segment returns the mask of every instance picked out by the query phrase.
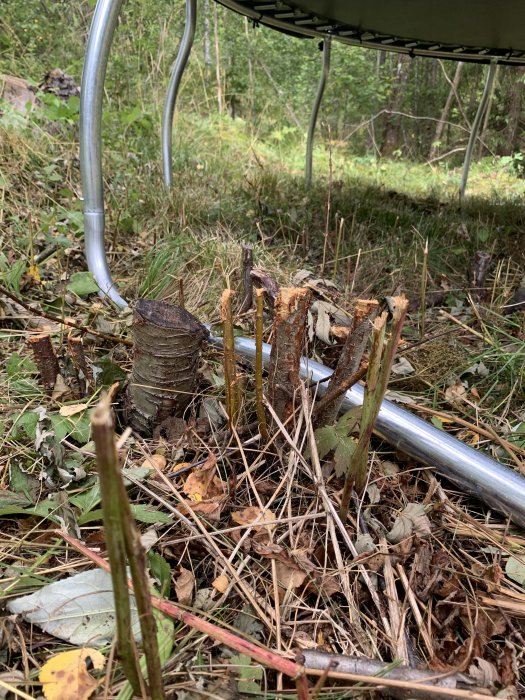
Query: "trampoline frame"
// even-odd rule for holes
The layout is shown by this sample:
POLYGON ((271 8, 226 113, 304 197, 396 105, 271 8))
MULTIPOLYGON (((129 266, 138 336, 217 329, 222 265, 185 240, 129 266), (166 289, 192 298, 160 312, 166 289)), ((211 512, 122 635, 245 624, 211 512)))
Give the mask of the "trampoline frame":
MULTIPOLYGON (((525 478, 482 453, 474 449, 386 400, 382 404, 376 423, 376 432, 386 440, 414 458, 433 468, 471 495, 481 499, 491 507, 505 514, 525 528, 525 478)), ((126 307, 127 303, 120 295, 111 277, 104 246, 104 211, 101 126, 105 75, 115 29, 124 0, 97 0, 87 45, 82 81, 80 112, 80 157, 84 210, 86 260, 103 296, 107 296, 120 308, 126 307)), ((170 78, 163 115, 162 136, 163 173, 166 186, 172 186, 171 155, 172 123, 180 81, 189 57, 194 36, 196 19, 196 0, 186 0, 186 25, 177 57, 170 78)), ((307 183, 311 175, 311 157, 316 119, 328 75, 331 37, 345 41, 332 26, 321 27, 318 23, 315 28, 304 26, 298 34, 320 37, 324 42, 322 73, 310 122, 306 169, 307 183)), ((465 159, 462 182, 462 196, 465 190, 472 151, 490 91, 496 65, 501 59, 492 55, 483 95, 473 127, 465 159)), ((313 381, 324 381, 332 371, 303 357, 301 375, 313 381)), ((376 44, 361 37, 351 40, 348 36, 345 42, 389 50, 403 51, 418 55, 420 49, 376 44)), ((236 338, 236 352, 251 359, 255 352, 255 341, 245 338, 236 338)), ((363 389, 355 385, 345 396, 344 409, 362 404, 363 389)), ((225 6, 260 21, 262 17, 248 14, 246 6, 229 0, 216 0, 225 6)), ((274 18, 268 25, 283 29, 287 27, 274 18)), ((264 348, 265 362, 269 361, 270 345, 264 348)), ((223 340, 212 337, 211 342, 220 345, 223 340)), ((459 53, 453 57, 457 60, 466 60, 459 53)), ((321 382, 318 387, 321 394, 326 384, 321 382)), ((426 55, 433 55, 427 47, 426 55)))

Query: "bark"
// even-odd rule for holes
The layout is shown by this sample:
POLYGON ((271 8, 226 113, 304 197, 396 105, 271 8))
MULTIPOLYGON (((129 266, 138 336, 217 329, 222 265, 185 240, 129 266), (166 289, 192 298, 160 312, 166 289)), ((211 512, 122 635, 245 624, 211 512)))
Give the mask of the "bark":
POLYGON ((197 368, 201 346, 209 334, 206 328, 186 310, 168 303, 141 299, 136 302, 133 325, 134 347, 133 369, 127 392, 126 414, 130 426, 142 435, 151 435, 155 426, 171 416, 181 417, 191 400, 195 385, 197 368))
POLYGON ((511 155, 520 150, 520 121, 523 97, 524 84, 523 80, 525 72, 525 67, 513 67, 512 72, 509 77, 509 98, 507 123, 504 134, 503 145, 501 151, 503 155, 511 155))
POLYGON ((457 92, 463 66, 463 62, 458 62, 456 68, 453 80, 450 86, 449 92, 438 122, 429 154, 429 161, 436 157, 440 147, 445 124, 448 120, 452 103, 457 92))
POLYGON ((295 406, 295 393, 299 386, 300 359, 302 354, 305 331, 305 324, 311 296, 309 290, 302 288, 280 288, 275 304, 275 316, 273 330, 273 341, 270 359, 269 374, 269 400, 280 420, 285 423, 292 414, 295 406))
POLYGON ((475 254, 471 274, 471 281, 473 297, 478 300, 482 300, 486 295, 485 283, 492 259, 492 256, 488 253, 481 251, 477 251, 475 254))
POLYGON ((43 385, 47 393, 52 393, 56 382, 57 377, 60 371, 59 364, 52 345, 50 336, 47 334, 42 334, 33 336, 28 339, 28 344, 31 349, 42 380, 43 385))
POLYGON ((214 36, 215 50, 215 62, 216 76, 217 98, 219 114, 222 114, 224 110, 224 102, 221 78, 220 59, 220 50, 219 37, 218 18, 217 7, 216 3, 213 3, 214 36))
POLYGON ((90 367, 88 366, 84 351, 83 342, 82 338, 78 336, 74 336, 70 334, 67 341, 68 350, 68 354, 75 371, 75 380, 80 397, 85 397, 90 391, 94 384, 93 374, 90 367))
POLYGON ((372 327, 371 323, 379 310, 379 303, 375 300, 358 300, 356 305, 351 332, 348 336, 341 352, 336 368, 329 381, 326 395, 319 404, 315 416, 315 426, 320 427, 334 423, 338 415, 347 387, 345 381, 346 379, 357 375, 372 327), (337 392, 337 387, 346 386, 341 392, 337 392))
POLYGON ((203 46, 204 62, 205 66, 210 67, 212 63, 210 43, 210 24, 209 17, 210 11, 209 4, 209 0, 204 0, 204 13, 203 11, 204 19, 203 46))

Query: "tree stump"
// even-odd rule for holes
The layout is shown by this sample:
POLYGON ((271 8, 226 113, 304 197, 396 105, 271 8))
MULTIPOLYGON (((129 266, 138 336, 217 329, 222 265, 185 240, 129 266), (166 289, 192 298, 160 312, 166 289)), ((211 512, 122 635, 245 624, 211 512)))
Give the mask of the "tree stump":
POLYGON ((180 307, 163 302, 141 299, 135 304, 133 326, 134 346, 132 375, 127 389, 126 416, 129 425, 143 436, 151 436, 155 427, 168 418, 182 415, 192 399, 196 381, 196 372, 202 345, 209 335, 208 330, 194 316, 180 307))

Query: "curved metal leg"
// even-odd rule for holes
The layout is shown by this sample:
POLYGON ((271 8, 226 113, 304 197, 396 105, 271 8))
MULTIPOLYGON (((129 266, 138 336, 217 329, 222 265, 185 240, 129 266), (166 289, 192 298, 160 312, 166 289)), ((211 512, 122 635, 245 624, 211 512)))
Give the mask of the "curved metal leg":
POLYGON ((101 124, 104 83, 108 58, 118 17, 124 0, 98 0, 92 22, 86 52, 81 85, 80 118, 80 155, 81 177, 84 202, 85 247, 88 266, 101 290, 102 294, 109 296, 119 307, 126 307, 127 303, 119 294, 112 280, 107 261, 104 243, 104 204, 101 147, 101 124))
POLYGON ((327 36, 323 41, 323 49, 322 70, 317 92, 314 103, 310 120, 307 138, 305 177, 306 187, 311 188, 312 178, 313 144, 316 124, 319 110, 325 88, 330 66, 331 44, 331 37, 327 36))
POLYGON ((173 183, 172 170, 172 135, 173 121, 176 101, 181 80, 189 58, 194 39, 196 20, 196 8, 197 0, 186 0, 185 28, 176 59, 172 69, 164 106, 162 121, 162 150, 163 176, 166 187, 171 188, 173 183))
POLYGON ((459 190, 459 198, 461 202, 464 198, 472 157, 474 148, 478 135, 483 116, 486 109, 491 92, 497 65, 494 60, 488 68, 483 92, 479 106, 473 123, 465 155, 461 180, 459 190))

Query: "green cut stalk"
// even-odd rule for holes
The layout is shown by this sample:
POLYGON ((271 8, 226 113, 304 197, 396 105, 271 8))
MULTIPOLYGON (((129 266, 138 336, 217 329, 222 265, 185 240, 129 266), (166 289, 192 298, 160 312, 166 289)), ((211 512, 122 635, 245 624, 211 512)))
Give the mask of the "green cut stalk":
POLYGON ((220 316, 223 326, 224 368, 225 381, 226 409, 228 416, 230 427, 235 426, 237 421, 241 403, 240 390, 236 371, 233 318, 231 300, 235 292, 231 289, 227 289, 222 293, 220 305, 220 316))
POLYGON ((429 248, 428 247, 428 239, 426 239, 423 251, 423 260, 420 287, 420 322, 419 326, 420 334, 420 338, 423 338, 425 334, 426 318, 426 299, 427 281, 428 259, 429 248))
POLYGON ((344 523, 347 517, 353 487, 360 496, 366 486, 368 466, 368 456, 371 438, 374 426, 387 386, 408 306, 407 300, 403 297, 395 297, 391 334, 386 345, 384 343, 387 317, 385 312, 373 322, 372 342, 360 425, 360 433, 357 445, 349 465, 341 499, 340 516, 344 523))
POLYGON ((96 460, 100 484, 104 527, 114 595, 115 605, 118 647, 124 672, 136 695, 142 696, 145 685, 144 680, 138 666, 138 656, 132 632, 131 615, 126 566, 126 546, 123 528, 123 519, 119 483, 120 476, 109 397, 103 397, 93 413, 91 421, 93 438, 96 448, 96 460))

